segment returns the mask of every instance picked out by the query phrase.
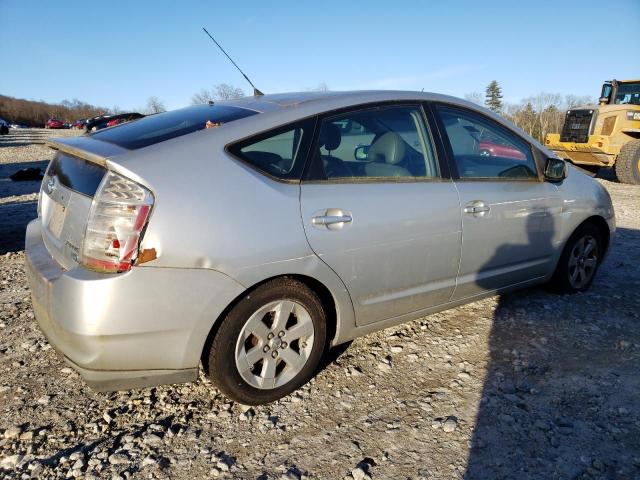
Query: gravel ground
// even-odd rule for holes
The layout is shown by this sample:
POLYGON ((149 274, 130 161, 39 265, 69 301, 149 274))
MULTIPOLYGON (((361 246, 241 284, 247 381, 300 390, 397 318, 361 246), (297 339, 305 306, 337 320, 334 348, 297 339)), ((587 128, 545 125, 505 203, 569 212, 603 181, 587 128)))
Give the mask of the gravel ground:
POLYGON ((198 383, 107 394, 93 393, 50 347, 34 322, 23 266, 22 237, 26 221, 35 215, 37 182, 9 182, 5 177, 24 166, 44 166, 51 155, 44 147, 30 144, 27 136, 18 146, 0 145, 0 250, 7 253, 0 257, 0 476, 15 478, 301 478, 523 479, 639 479, 640 473, 640 290, 640 188, 600 179, 613 196, 619 229, 611 251, 590 292, 569 297, 555 296, 539 288, 484 300, 364 337, 335 352, 317 377, 300 391, 272 405, 252 408, 229 402, 202 375, 198 383))

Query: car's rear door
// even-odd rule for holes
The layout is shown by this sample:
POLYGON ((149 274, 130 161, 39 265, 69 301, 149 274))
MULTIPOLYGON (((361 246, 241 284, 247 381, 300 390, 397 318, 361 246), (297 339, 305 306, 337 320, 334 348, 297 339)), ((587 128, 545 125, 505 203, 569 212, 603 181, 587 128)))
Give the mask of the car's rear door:
POLYGON ((485 115, 466 108, 438 104, 433 107, 451 164, 460 198, 463 230, 463 243, 460 270, 453 299, 461 299, 484 292, 522 283, 545 276, 552 267, 553 254, 558 247, 556 240, 562 203, 557 186, 544 181, 537 165, 531 145, 519 135, 485 115), (499 143, 500 148, 492 148, 499 143))
POLYGON ((309 243, 314 252, 342 278, 353 300, 357 324, 362 325, 395 317, 447 302, 453 292, 460 258, 461 238, 461 222, 458 195, 452 181, 442 176, 422 107, 417 104, 395 104, 355 109, 320 119, 316 142, 311 149, 307 172, 301 186, 301 206, 302 220, 309 243), (351 147, 344 148, 343 141, 351 147))

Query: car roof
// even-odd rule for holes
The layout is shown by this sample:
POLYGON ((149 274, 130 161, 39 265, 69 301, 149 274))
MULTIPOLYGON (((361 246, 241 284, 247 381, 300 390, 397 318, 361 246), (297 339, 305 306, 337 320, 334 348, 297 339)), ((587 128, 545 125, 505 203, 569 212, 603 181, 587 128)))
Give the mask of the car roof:
POLYGON ((230 100, 218 101, 214 103, 250 109, 262 113, 305 106, 321 111, 333 109, 337 103, 346 106, 374 102, 404 100, 432 100, 445 101, 451 103, 467 103, 457 98, 428 92, 399 91, 389 90, 368 90, 366 91, 338 91, 316 92, 300 92, 267 94, 259 96, 250 96, 230 100))

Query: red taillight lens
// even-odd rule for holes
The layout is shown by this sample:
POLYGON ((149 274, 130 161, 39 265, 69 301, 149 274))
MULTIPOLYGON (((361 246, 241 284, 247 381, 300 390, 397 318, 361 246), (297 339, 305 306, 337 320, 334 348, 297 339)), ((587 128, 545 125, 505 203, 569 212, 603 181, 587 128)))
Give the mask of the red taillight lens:
POLYGON ((91 269, 104 272, 121 272, 129 270, 138 253, 138 247, 154 201, 153 196, 149 190, 135 182, 113 172, 108 172, 102 181, 94 198, 89 216, 82 248, 81 264, 91 269))

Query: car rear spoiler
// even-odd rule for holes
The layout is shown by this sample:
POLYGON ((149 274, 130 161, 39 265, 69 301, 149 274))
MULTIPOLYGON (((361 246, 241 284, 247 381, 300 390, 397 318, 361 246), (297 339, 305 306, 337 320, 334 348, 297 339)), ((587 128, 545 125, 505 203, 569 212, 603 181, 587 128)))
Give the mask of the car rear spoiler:
POLYGON ((108 159, 128 152, 128 150, 113 144, 93 139, 90 137, 75 137, 71 138, 50 138, 45 141, 45 145, 53 149, 88 161, 99 165, 105 167, 108 159))

